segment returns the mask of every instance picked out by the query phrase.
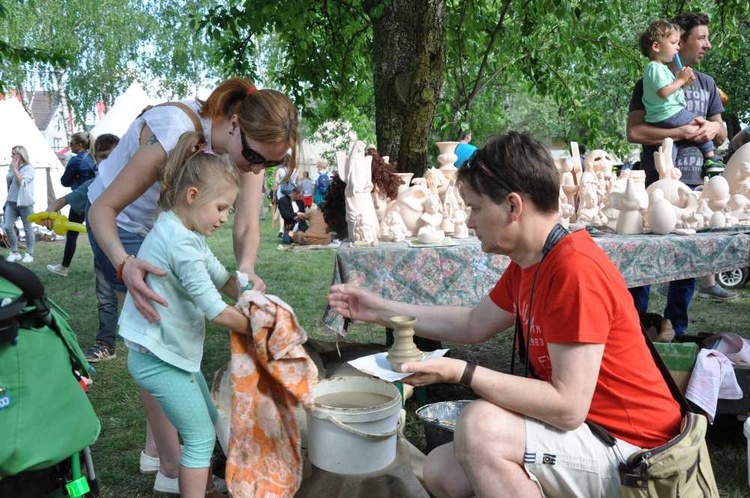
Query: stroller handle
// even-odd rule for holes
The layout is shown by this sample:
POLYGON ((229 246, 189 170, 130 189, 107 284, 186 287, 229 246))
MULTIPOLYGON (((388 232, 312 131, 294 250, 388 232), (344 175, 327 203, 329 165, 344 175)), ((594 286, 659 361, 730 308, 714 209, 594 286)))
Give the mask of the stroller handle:
POLYGON ((45 297, 44 287, 37 275, 30 270, 19 264, 11 263, 0 258, 0 278, 3 278, 20 288, 27 302, 34 302, 41 300, 45 297))

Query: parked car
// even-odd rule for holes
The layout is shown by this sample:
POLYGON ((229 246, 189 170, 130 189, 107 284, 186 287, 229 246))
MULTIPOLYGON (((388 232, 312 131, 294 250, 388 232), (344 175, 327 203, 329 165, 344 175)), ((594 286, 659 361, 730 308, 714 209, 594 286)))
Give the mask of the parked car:
POLYGON ((718 274, 717 279, 718 283, 723 287, 727 289, 736 289, 742 287, 747 282, 750 275, 750 268, 746 267, 744 268, 740 268, 730 271, 723 272, 718 274))

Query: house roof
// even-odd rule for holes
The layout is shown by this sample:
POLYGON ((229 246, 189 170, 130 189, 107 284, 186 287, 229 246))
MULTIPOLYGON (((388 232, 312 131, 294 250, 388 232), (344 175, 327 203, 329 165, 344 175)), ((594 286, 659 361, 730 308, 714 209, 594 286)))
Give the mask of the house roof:
POLYGON ((55 94, 43 91, 34 91, 30 104, 31 111, 37 128, 41 131, 45 130, 49 125, 59 105, 59 98, 55 94))

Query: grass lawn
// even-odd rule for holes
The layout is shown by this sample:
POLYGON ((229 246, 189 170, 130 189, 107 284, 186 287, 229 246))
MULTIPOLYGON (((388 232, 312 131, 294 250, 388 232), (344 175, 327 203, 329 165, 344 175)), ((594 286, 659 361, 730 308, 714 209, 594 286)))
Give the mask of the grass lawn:
MULTIPOLYGON (((102 434, 93 449, 95 467, 105 498, 152 497, 153 476, 143 476, 138 473, 138 458, 144 442, 145 416, 134 384, 127 371, 125 348, 118 342, 117 359, 98 364, 91 393, 91 400, 102 422, 102 434)), ((326 303, 327 289, 331 281, 335 256, 333 251, 312 251, 297 253, 277 251, 277 229, 270 228, 270 220, 263 222, 263 233, 257 270, 267 284, 269 293, 276 294, 292 305, 301 323, 311 337, 333 339, 332 334, 323 327, 321 319, 326 303)), ((39 242, 36 246, 35 262, 28 266, 40 276, 50 297, 68 311, 72 328, 77 332, 81 346, 85 349, 93 343, 98 324, 94 285, 92 255, 86 237, 82 236, 68 277, 59 277, 48 272, 45 265, 60 263, 64 242, 39 242)), ((750 494, 748 490, 745 445, 741 424, 733 417, 720 417, 708 435, 714 468, 722 497, 744 497, 750 494)), ((746 335, 750 318, 750 290, 741 290, 739 299, 724 304, 695 299, 691 306, 691 332, 736 332, 746 335)), ((510 333, 479 346, 449 345, 455 357, 471 359, 485 365, 503 369, 510 350, 510 333)), ((215 371, 229 360, 228 333, 209 324, 202 370, 210 382, 215 371)), ((234 268, 230 227, 224 227, 208 240, 214 252, 230 270, 234 268)), ((359 342, 384 342, 382 329, 364 325, 355 325, 350 328, 347 339, 359 342)), ((418 447, 424 448, 423 436, 418 423, 412 417, 407 427, 407 434, 418 447)), ((665 299, 654 291, 651 303, 652 311, 662 312, 665 299)), ((458 396, 469 394, 459 389, 458 396)), ((411 414, 415 406, 407 404, 411 414)))

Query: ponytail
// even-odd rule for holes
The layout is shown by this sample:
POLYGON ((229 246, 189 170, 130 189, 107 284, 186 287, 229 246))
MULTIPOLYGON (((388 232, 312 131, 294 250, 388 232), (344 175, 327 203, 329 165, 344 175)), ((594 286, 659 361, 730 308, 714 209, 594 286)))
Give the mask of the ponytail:
POLYGON ((159 206, 164 209, 173 209, 177 204, 181 193, 191 186, 201 187, 219 185, 221 177, 235 187, 239 187, 239 173, 226 154, 219 155, 206 148, 206 140, 202 133, 193 131, 183 133, 175 147, 168 155, 166 163, 159 173, 158 178, 161 187, 159 206))
POLYGON ((227 119, 236 114, 242 131, 250 138, 263 143, 286 143, 291 149, 291 157, 287 164, 290 174, 296 169, 296 165, 299 121, 297 110, 288 96, 275 90, 257 89, 250 80, 236 77, 224 81, 214 90, 205 102, 200 101, 201 107, 201 115, 213 119, 227 119))

